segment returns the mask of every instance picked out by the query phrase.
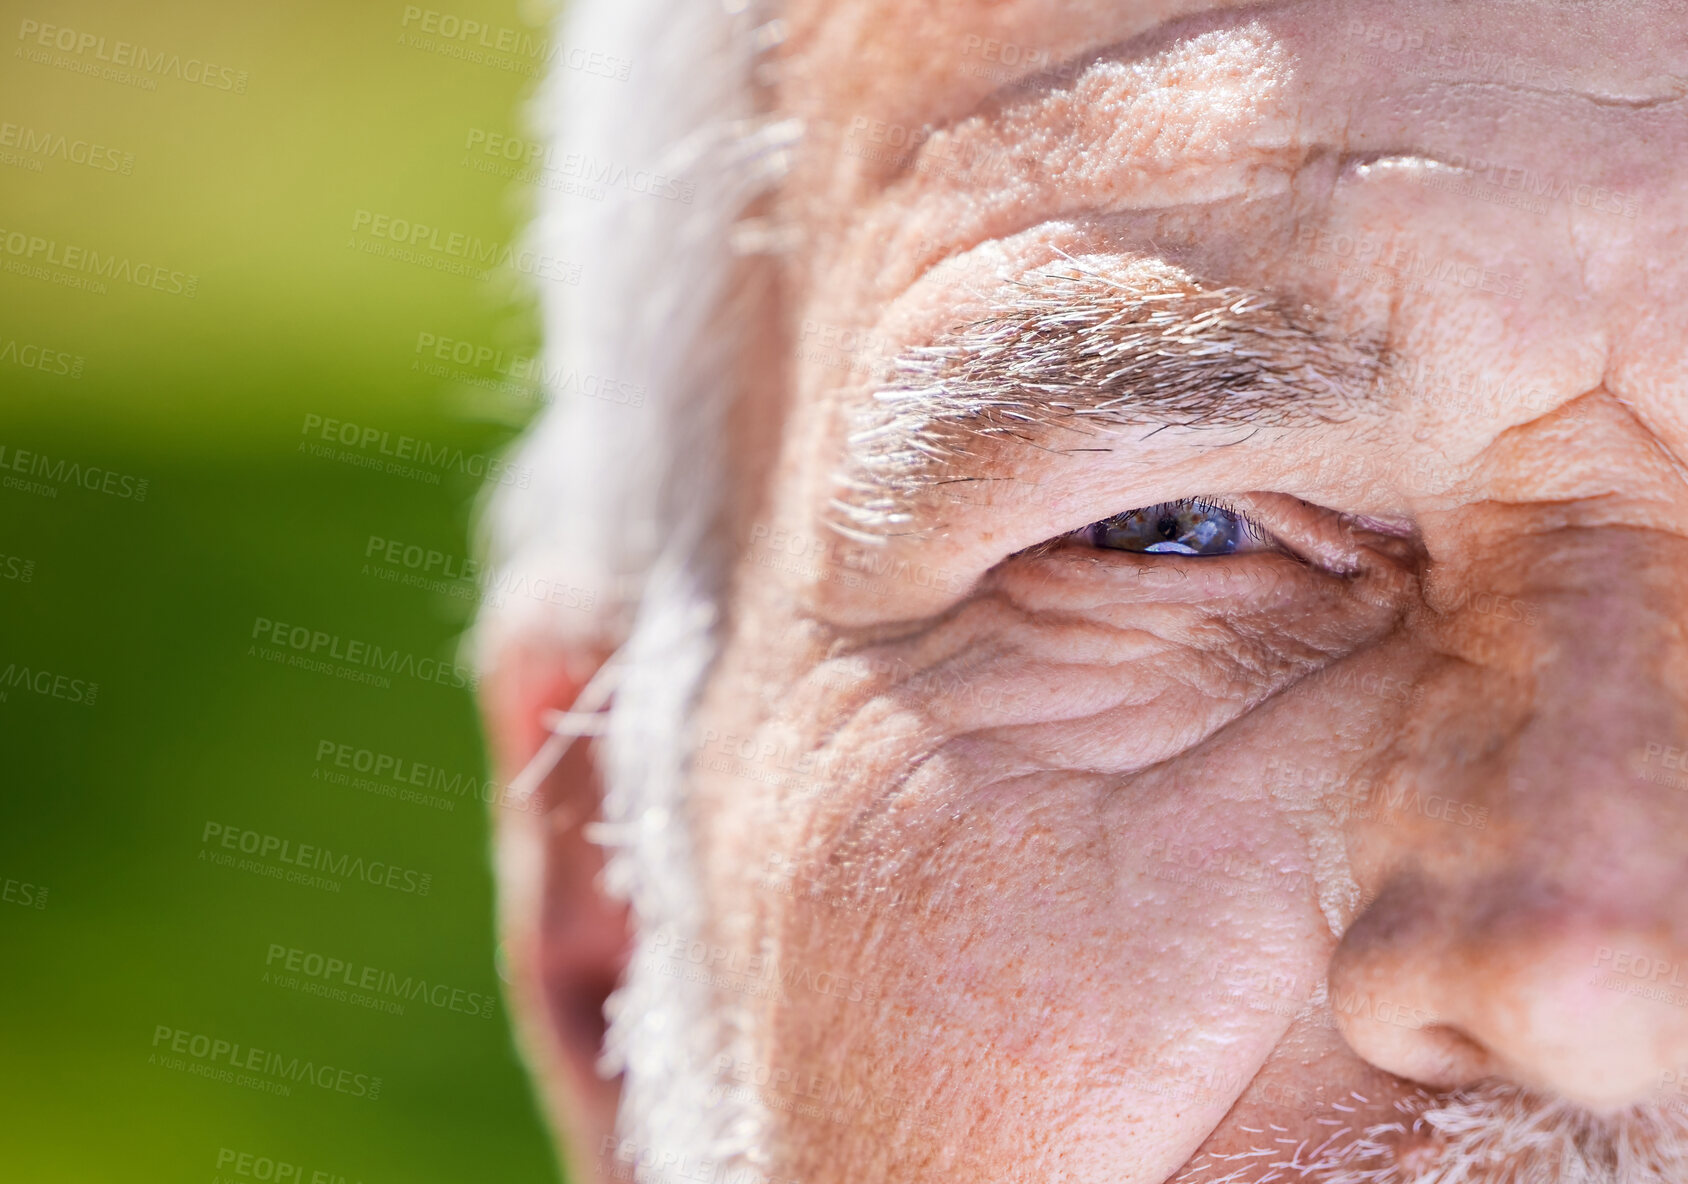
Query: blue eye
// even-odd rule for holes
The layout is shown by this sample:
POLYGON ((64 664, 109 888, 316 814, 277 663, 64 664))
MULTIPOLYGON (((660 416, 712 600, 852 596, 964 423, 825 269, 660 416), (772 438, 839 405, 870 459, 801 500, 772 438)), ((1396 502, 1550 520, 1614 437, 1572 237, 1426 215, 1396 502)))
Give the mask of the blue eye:
POLYGON ((1124 512, 1093 524, 1082 532, 1087 541, 1099 548, 1154 554, 1171 554, 1205 556, 1232 554, 1258 539, 1260 533, 1244 515, 1203 499, 1189 498, 1124 512))

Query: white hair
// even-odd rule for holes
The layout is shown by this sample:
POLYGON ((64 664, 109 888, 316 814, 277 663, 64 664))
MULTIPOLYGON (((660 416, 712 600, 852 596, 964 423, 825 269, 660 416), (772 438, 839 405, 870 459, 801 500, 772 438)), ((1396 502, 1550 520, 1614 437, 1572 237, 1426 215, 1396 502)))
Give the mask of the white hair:
MULTIPOLYGON (((547 142, 589 163, 645 171, 682 182, 659 193, 608 188, 601 203, 548 194, 530 231, 536 250, 580 266, 578 286, 548 285, 541 294, 547 372, 643 395, 638 405, 558 391, 521 446, 517 460, 533 474, 530 489, 499 488, 483 516, 484 548, 495 570, 545 577, 597 593, 595 613, 513 598, 483 612, 473 641, 482 666, 494 666, 506 648, 548 639, 617 655, 613 711, 596 755, 606 788, 599 836, 609 849, 607 887, 631 901, 637 949, 625 980, 611 999, 602 1071, 624 1074, 618 1134, 634 1143, 642 1160, 672 1156, 754 1166, 763 1121, 755 1103, 722 1104, 712 1064, 739 1046, 739 1025, 705 987, 668 974, 651 949, 655 933, 690 942, 704 924, 683 793, 688 715, 715 650, 715 628, 728 560, 715 540, 726 491, 724 421, 737 394, 740 344, 721 322, 745 243, 742 212, 782 174, 793 127, 763 119, 755 109, 753 75, 761 51, 778 41, 779 25, 760 18, 750 0, 576 0, 559 25, 562 45, 631 59, 630 78, 620 82, 559 64, 538 95, 536 114, 547 142)), ((501 878, 539 874, 532 850, 500 853, 501 878)))
POLYGON ((1255 1145, 1231 1152, 1198 1154, 1170 1184, 1547 1184, 1667 1184, 1688 1179, 1688 1139, 1680 1112, 1653 1103, 1604 1116, 1497 1081, 1486 1081, 1444 1093, 1415 1089, 1385 1108, 1356 1093, 1319 1118, 1325 1141, 1298 1140, 1283 1127, 1241 1128, 1257 1137, 1255 1145))

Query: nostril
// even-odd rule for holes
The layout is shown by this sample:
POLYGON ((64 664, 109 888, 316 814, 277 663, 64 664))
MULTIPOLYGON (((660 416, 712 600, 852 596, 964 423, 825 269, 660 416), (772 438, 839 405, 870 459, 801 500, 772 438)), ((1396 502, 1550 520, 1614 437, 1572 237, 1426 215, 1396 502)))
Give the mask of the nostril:
POLYGON ((1335 1025, 1355 1053, 1385 1072, 1439 1090, 1457 1089, 1491 1077, 1604 1115, 1652 1097, 1662 1073, 1688 1058, 1688 1013, 1635 992, 1614 990, 1589 968, 1627 968, 1634 982, 1664 976, 1683 960, 1679 943, 1667 929, 1612 923, 1616 908, 1595 911, 1562 889, 1534 882, 1449 884, 1419 878, 1389 886, 1344 934, 1329 968, 1329 997, 1335 1025))
POLYGON ((1378 1009, 1374 1015, 1337 1006, 1335 1010, 1336 1025, 1346 1042, 1360 1057, 1395 1076, 1435 1090, 1454 1090, 1504 1073, 1506 1067, 1487 1046, 1456 1025, 1447 1022, 1401 1023, 1386 1009, 1378 1009))
POLYGON ((1490 1050, 1458 1028, 1448 1024, 1433 1024, 1417 1033, 1423 1045, 1418 1059, 1423 1063, 1414 1078, 1425 1084, 1443 1088, 1456 1088, 1497 1074, 1503 1067, 1490 1050))

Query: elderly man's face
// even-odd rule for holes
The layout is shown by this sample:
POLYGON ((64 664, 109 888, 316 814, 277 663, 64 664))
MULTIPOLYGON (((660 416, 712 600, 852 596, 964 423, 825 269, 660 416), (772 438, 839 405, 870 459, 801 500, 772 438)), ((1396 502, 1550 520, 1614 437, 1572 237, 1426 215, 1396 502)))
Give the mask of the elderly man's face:
POLYGON ((1688 386, 1688 19, 1647 5, 1304 2, 1246 11, 1178 3, 816 1, 790 11, 775 103, 806 126, 777 215, 794 223, 778 464, 743 544, 725 648, 698 710, 693 789, 721 1008, 735 1009, 755 1051, 718 1067, 771 1121, 768 1173, 807 1181, 1355 1181, 1563 1179, 1683 1179, 1674 1084, 1688 1067, 1688 638, 1688 386))

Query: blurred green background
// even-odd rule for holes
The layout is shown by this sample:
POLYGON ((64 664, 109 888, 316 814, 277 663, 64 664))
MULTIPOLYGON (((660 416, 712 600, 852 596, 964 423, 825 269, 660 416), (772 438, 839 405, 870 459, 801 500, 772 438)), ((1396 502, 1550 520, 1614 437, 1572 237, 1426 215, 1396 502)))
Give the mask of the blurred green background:
MULTIPOLYGON (((471 583, 400 584, 405 562, 368 558, 372 535, 463 559, 481 480, 450 465, 422 466, 433 478, 365 469, 338 449, 300 451, 309 414, 484 456, 503 448, 536 407, 531 392, 500 378, 497 360, 418 367, 422 334, 526 353, 538 342, 532 293, 510 275, 462 276, 359 248, 355 213, 369 209, 495 243, 518 237, 532 192, 464 162, 471 133, 519 134, 538 69, 519 51, 466 61, 420 30, 401 3, 7 4, 0 90, 0 555, 0 723, 6 775, 0 802, 0 1178, 10 1181, 235 1181, 258 1178, 266 1158, 322 1182, 551 1181, 557 1172, 508 1031, 495 963, 485 807, 452 788, 485 774, 470 691, 397 673, 386 688, 265 660, 251 636, 262 617, 450 664, 474 605, 471 583), (274 878, 289 867, 273 852, 244 867, 212 862, 207 823, 270 836, 431 876, 426 896, 339 874, 338 889, 274 878), (392 774, 364 787, 324 778, 328 742, 442 771, 423 801, 401 800, 392 774), (371 968, 381 1006, 307 991, 275 948, 344 961, 353 980, 371 968), (123 261, 104 280, 87 269, 94 252, 123 261), (236 1081, 228 1063, 264 1051, 236 1081), (490 1018, 461 1008, 488 995, 490 1018), (195 1053, 216 1040, 242 1050, 195 1053)), ((449 15, 543 38, 548 6, 453 0, 449 15)))

